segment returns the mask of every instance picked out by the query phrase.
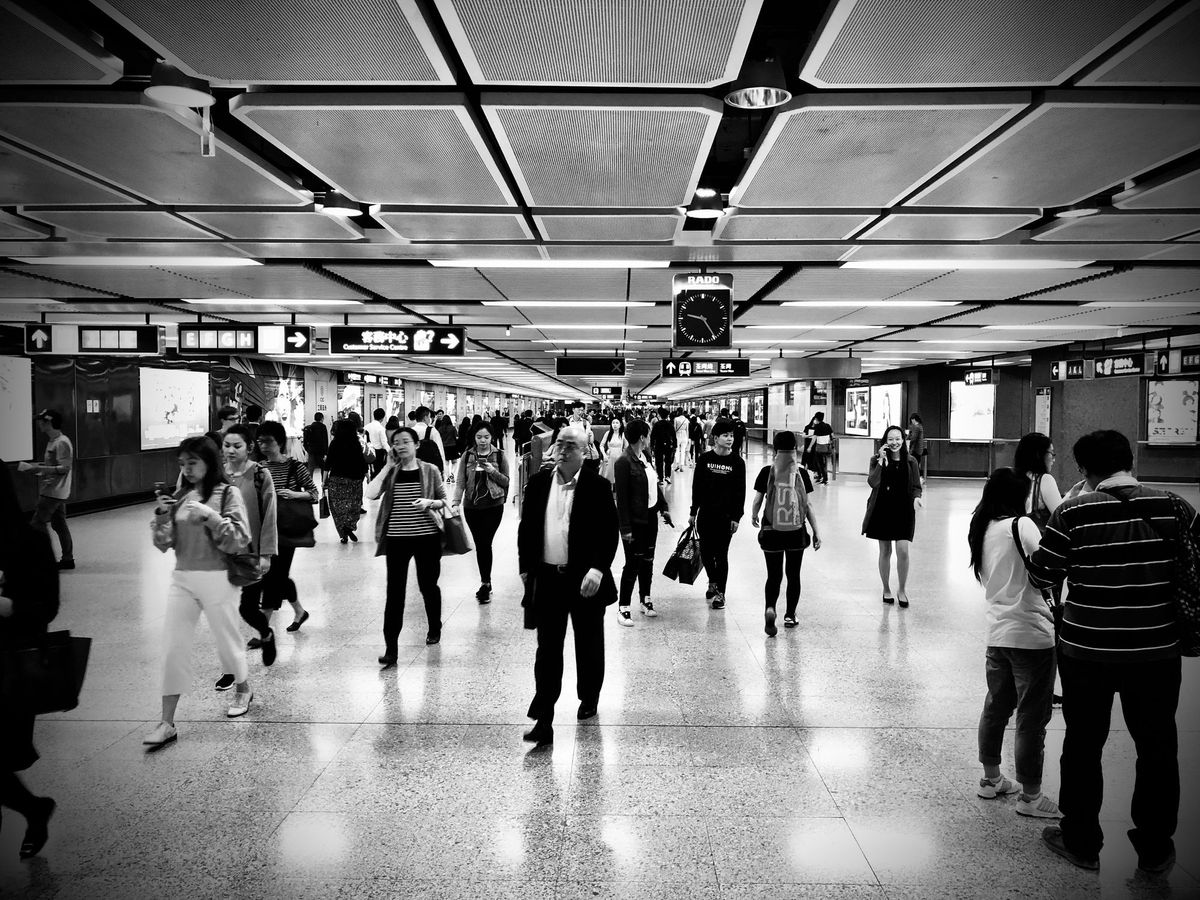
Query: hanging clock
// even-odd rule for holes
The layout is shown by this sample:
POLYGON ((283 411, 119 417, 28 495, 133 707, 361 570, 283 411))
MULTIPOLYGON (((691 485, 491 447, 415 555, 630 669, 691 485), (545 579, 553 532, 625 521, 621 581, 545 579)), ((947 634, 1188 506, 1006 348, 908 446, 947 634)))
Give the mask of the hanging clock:
POLYGON ((728 348, 732 346, 732 274, 688 274, 673 276, 673 349, 728 348))

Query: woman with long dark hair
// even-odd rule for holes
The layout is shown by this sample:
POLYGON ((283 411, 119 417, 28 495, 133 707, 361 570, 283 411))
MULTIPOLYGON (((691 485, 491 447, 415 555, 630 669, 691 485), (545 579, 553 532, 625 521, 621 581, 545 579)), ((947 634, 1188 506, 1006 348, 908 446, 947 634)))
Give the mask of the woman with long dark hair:
POLYGON ((611 419, 609 428, 601 442, 601 450, 603 457, 603 473, 611 483, 615 483, 615 463, 623 455, 627 445, 624 422, 620 415, 614 415, 611 419))
POLYGON ((369 470, 354 426, 348 419, 339 419, 334 423, 332 440, 326 455, 326 472, 325 493, 333 521, 341 543, 345 544, 349 541, 358 542, 356 532, 363 500, 363 479, 369 470))
POLYGON ((1029 482, 1024 474, 1006 467, 992 472, 970 522, 968 537, 971 568, 985 591, 987 625, 986 676, 988 690, 978 728, 979 760, 984 770, 976 794, 986 800, 1018 792, 1017 786, 1000 772, 1002 742, 1009 719, 1016 712, 1015 760, 1017 781, 1022 785, 1015 812, 1030 817, 1056 818, 1061 815, 1055 802, 1041 793, 1045 728, 1051 716, 1051 699, 1055 673, 1055 637, 1051 609, 1039 590, 1029 583, 1024 560, 1040 546, 1040 531, 1024 511, 1029 482))
POLYGON ((246 715, 254 695, 248 680, 248 668, 238 623, 239 588, 229 581, 226 555, 245 552, 250 542, 246 509, 240 491, 227 482, 214 445, 206 436, 184 439, 177 452, 183 483, 173 496, 160 492, 152 527, 153 543, 162 552, 175 549, 176 563, 167 596, 163 643, 162 720, 142 743, 153 750, 177 739, 174 717, 181 694, 190 690, 192 679, 191 659, 196 623, 202 612, 209 624, 224 671, 232 673, 237 690, 226 714, 231 718, 246 715))
MULTIPOLYGON (((32 528, 19 505, 8 466, 0 459, 0 633, 0 650, 31 647, 41 639, 59 609, 59 576, 49 538, 44 532, 32 528)), ((15 810, 26 819, 26 831, 19 849, 20 859, 36 856, 48 839, 48 823, 56 808, 54 799, 32 795, 17 773, 30 768, 39 758, 33 743, 35 714, 9 692, 0 696, 0 806, 15 810)))
POLYGON ((1063 499, 1056 481, 1050 471, 1056 455, 1050 438, 1039 432, 1032 432, 1021 437, 1014 454, 1013 469, 1026 477, 1029 482, 1026 493, 1025 512, 1029 514, 1042 531, 1045 527, 1051 515, 1063 499))
POLYGON ((455 483, 454 506, 462 505, 465 520, 473 536, 481 582, 476 597, 480 604, 491 603, 491 580, 493 560, 492 543, 502 520, 508 493, 510 475, 503 451, 493 445, 493 434, 487 423, 482 422, 472 430, 472 446, 459 458, 455 483))
POLYGON ((862 528, 865 535, 879 543, 878 571, 883 585, 883 604, 897 603, 902 609, 911 605, 906 589, 909 566, 909 550, 915 531, 915 510, 923 506, 923 489, 916 460, 907 453, 903 429, 893 425, 884 430, 878 454, 871 459, 868 480, 871 491, 862 528), (891 595, 890 578, 893 545, 895 549, 898 586, 896 595, 891 595))

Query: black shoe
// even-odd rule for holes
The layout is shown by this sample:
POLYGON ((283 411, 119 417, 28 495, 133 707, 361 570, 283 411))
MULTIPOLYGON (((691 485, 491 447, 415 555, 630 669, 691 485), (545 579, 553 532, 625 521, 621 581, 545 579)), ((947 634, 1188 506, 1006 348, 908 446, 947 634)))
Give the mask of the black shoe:
POLYGON ((577 719, 581 721, 595 717, 598 711, 596 704, 585 703, 581 702, 577 714, 577 719))
POLYGON ((72 559, 64 558, 58 562, 57 567, 60 571, 65 570, 71 570, 75 569, 75 561, 72 559))
POLYGON ((885 593, 882 597, 882 602, 888 605, 892 605, 896 602, 894 597, 888 597, 885 593))
POLYGON ((235 677, 231 674, 223 674, 217 681, 214 686, 217 691, 228 691, 235 683, 235 677))
POLYGON ((777 628, 775 624, 776 616, 776 611, 774 607, 767 607, 765 614, 765 633, 769 636, 775 636, 777 633, 777 628))
POLYGON ((1091 871, 1097 871, 1099 867, 1099 859, 1081 857, 1067 848, 1063 839, 1062 831, 1059 826, 1048 826, 1043 829, 1042 836, 1043 841, 1053 852, 1079 867, 1091 871))
POLYGON ((491 586, 490 582, 483 582, 480 586, 475 595, 477 600, 480 604, 487 604, 491 602, 491 586))
POLYGON ((1163 859, 1157 862, 1149 862, 1145 860, 1139 854, 1138 863, 1138 869, 1143 872, 1148 874, 1157 875, 1164 874, 1170 870, 1176 861, 1176 852, 1172 849, 1169 854, 1163 859))
POLYGON ((522 739, 527 742, 532 743, 538 748, 553 744, 553 731, 549 722, 539 721, 532 728, 523 733, 522 739))
POLYGON ((358 539, 356 534, 353 530, 347 534, 350 542, 357 543, 358 539))
POLYGON ((397 664, 398 653, 394 650, 391 650, 378 657, 379 664, 385 668, 389 668, 397 664))
POLYGON ((906 594, 905 597, 898 599, 898 604, 899 608, 908 608, 910 604, 906 594))
POLYGON ((297 632, 301 627, 309 618, 310 613, 306 610, 300 618, 287 626, 286 631, 289 632, 297 632))
POLYGON ((437 645, 440 641, 440 632, 431 632, 428 633, 425 641, 426 645, 437 645))
POLYGON ((48 823, 56 808, 56 803, 52 798, 36 798, 40 808, 28 821, 27 829, 22 843, 19 849, 19 858, 23 860, 31 858, 39 853, 48 840, 48 823))
POLYGON ((348 537, 344 536, 340 538, 340 543, 344 545, 348 543, 348 537))
POLYGON ((270 630, 267 637, 261 641, 262 658, 264 666, 270 667, 276 659, 277 653, 277 649, 274 631, 270 630))
POLYGON ((261 648, 263 643, 263 638, 255 637, 248 640, 245 648, 251 650, 261 648))

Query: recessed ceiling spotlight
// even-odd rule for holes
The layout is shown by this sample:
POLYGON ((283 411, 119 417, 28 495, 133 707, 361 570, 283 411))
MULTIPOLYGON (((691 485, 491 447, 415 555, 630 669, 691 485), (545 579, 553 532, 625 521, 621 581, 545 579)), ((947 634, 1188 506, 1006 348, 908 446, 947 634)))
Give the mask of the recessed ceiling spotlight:
POLYGON ((1079 203, 1067 207, 1054 213, 1056 218, 1065 219, 1072 219, 1088 217, 1099 214, 1102 210, 1099 204, 1093 203, 1079 203))
POLYGON ((782 105, 790 100, 793 95, 787 88, 784 70, 781 61, 773 58, 746 60, 740 74, 724 98, 725 104, 742 109, 767 109, 782 105))
POLYGON ((726 215, 728 211, 721 197, 714 190, 707 188, 699 188, 696 192, 692 202, 686 207, 681 208, 686 217, 696 219, 717 219, 726 215))
POLYGON ((215 98, 208 83, 202 79, 187 75, 167 62, 158 59, 153 67, 150 84, 142 91, 147 97, 158 102, 176 106, 201 109, 215 105, 215 98))
POLYGON ((361 216, 362 210, 359 204, 352 202, 339 191, 332 189, 324 193, 322 201, 316 204, 316 211, 332 217, 345 218, 361 216))

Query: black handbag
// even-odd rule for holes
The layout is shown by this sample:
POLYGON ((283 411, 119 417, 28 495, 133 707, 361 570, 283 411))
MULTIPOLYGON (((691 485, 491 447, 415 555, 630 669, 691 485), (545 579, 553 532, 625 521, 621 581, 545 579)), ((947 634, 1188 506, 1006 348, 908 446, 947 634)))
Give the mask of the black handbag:
POLYGON ((5 707, 12 709, 23 709, 36 714, 66 711, 76 708, 86 672, 91 644, 90 638, 72 636, 68 630, 46 634, 35 646, 0 651, 0 689, 5 707))
POLYGON ((667 577, 689 585, 694 583, 702 568, 699 540, 694 528, 689 526, 681 536, 674 551, 664 567, 663 574, 667 577))
MULTIPOLYGON (((314 532, 318 524, 313 512, 311 499, 278 499, 276 506, 276 519, 278 535, 285 546, 300 547, 311 547, 316 545, 314 532)), ((291 485, 296 482, 295 472, 297 464, 293 458, 290 463, 287 485, 291 485)))
POLYGON ((330 517, 330 513, 329 504, 327 496, 322 495, 319 502, 319 516, 322 520, 330 517))

